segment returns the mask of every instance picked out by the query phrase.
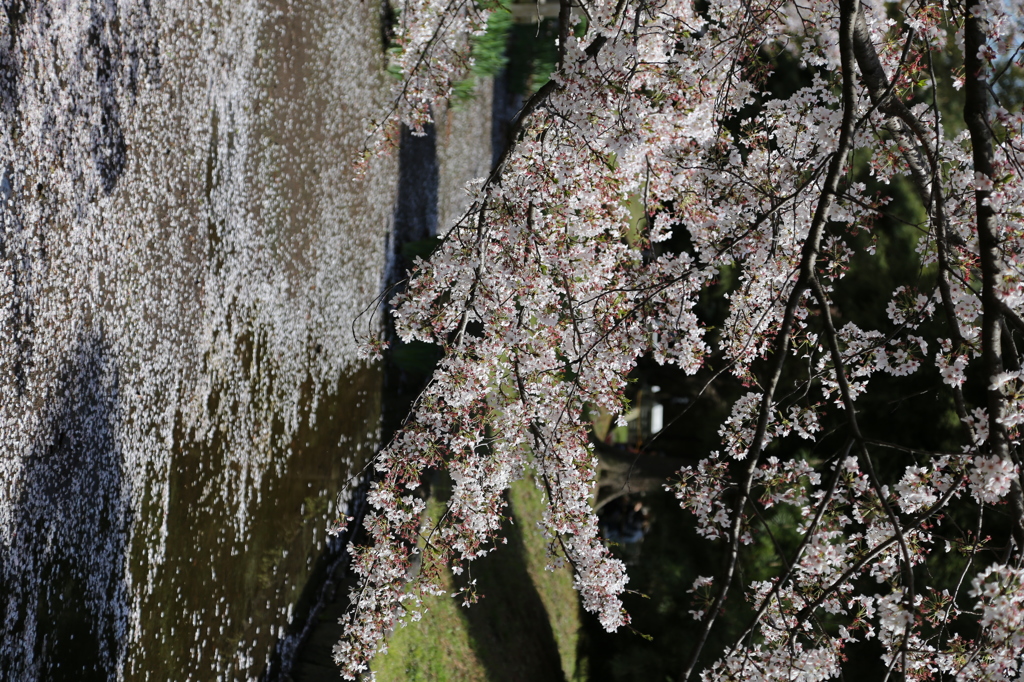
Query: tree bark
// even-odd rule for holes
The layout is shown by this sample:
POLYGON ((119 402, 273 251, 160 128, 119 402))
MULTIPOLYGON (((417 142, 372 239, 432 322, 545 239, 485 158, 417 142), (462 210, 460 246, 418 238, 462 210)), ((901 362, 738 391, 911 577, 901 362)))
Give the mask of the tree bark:
MULTIPOLYGON (((988 386, 987 399, 989 423, 989 441, 992 453, 1005 461, 1011 461, 1009 442, 1003 423, 1005 399, 1001 389, 992 385, 992 379, 1004 370, 1001 334, 1003 324, 1002 305, 997 290, 1003 267, 999 240, 994 222, 995 213, 988 201, 991 192, 985 182, 994 180, 994 155, 992 131, 989 125, 989 90, 985 75, 987 65, 979 55, 986 42, 983 20, 968 9, 964 27, 965 49, 965 99, 964 116, 971 138, 974 169, 979 181, 975 191, 975 203, 982 282, 982 353, 988 386)), ((1019 549, 1024 547, 1024 498, 1019 481, 1015 480, 1011 488, 1010 501, 1014 516, 1013 536, 1019 549)))

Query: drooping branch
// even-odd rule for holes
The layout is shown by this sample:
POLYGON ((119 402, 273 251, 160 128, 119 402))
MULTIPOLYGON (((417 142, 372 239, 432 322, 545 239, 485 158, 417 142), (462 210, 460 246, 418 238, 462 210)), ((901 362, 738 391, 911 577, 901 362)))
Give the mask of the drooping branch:
POLYGON ((728 596, 737 566, 742 535, 742 519, 752 488, 754 471, 758 463, 767 432, 775 394, 786 362, 797 309, 814 275, 825 224, 836 197, 852 146, 856 115, 856 98, 854 76, 853 34, 857 4, 856 0, 843 0, 840 4, 840 29, 839 44, 842 73, 842 107, 843 115, 838 143, 829 163, 822 189, 801 255, 800 269, 788 299, 772 353, 775 363, 765 387, 755 432, 747 453, 747 466, 733 510, 725 570, 717 596, 705 617, 700 637, 681 676, 683 682, 688 681, 695 668, 714 623, 728 596))
POLYGON ((805 532, 791 560, 787 562, 785 572, 775 580, 771 590, 764 598, 747 628, 738 640, 734 648, 749 643, 758 624, 767 611, 771 600, 777 596, 781 588, 790 580, 800 563, 809 544, 817 531, 822 519, 832 500, 843 472, 844 461, 854 443, 853 439, 848 439, 842 457, 837 458, 825 492, 818 503, 813 519, 805 532))
MULTIPOLYGON (((953 347, 959 349, 965 345, 949 282, 949 274, 952 270, 949 258, 950 239, 937 150, 930 149, 923 124, 894 93, 894 81, 887 76, 870 36, 863 8, 859 6, 854 29, 854 51, 869 95, 875 107, 887 117, 886 128, 898 142, 915 188, 935 227, 938 264, 938 284, 942 307, 945 314, 953 347)), ((953 388, 954 402, 961 423, 969 433, 966 403, 961 388, 957 386, 953 388)), ((906 61, 908 51, 915 36, 914 29, 909 29, 900 64, 906 61)), ((937 146, 940 131, 935 131, 937 146)))
MULTIPOLYGON (((907 589, 904 603, 912 614, 916 609, 916 592, 911 555, 901 521, 894 511, 886 488, 879 479, 858 422, 855 403, 851 393, 845 365, 838 341, 838 337, 832 321, 830 308, 831 303, 816 277, 812 277, 810 286, 821 309, 825 327, 824 331, 832 360, 851 436, 856 443, 871 485, 880 503, 898 542, 902 558, 902 577, 907 589)), ((907 670, 906 657, 909 638, 904 636, 900 649, 904 677, 907 670)))

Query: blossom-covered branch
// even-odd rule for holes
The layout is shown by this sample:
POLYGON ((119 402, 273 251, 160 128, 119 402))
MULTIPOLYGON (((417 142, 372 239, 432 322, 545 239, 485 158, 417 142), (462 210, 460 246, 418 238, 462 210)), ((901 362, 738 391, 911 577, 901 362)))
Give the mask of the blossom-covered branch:
MULTIPOLYGON (((441 570, 461 567, 495 548, 509 485, 532 471, 548 499, 543 524, 553 562, 568 561, 583 603, 609 631, 630 622, 621 602, 627 572, 602 543, 592 503, 601 450, 593 448, 590 418, 595 409, 624 414, 626 379, 644 356, 694 375, 714 358, 747 392, 734 398, 720 430, 721 448, 680 471, 673 489, 705 538, 725 542, 722 571, 693 585, 707 601, 695 611, 703 626, 680 678, 702 668, 707 679, 826 679, 840 675, 848 643, 873 637, 883 669, 908 677, 1016 674, 1024 642, 1013 633, 1020 615, 1024 505, 1019 482, 1019 424, 1024 421, 1024 374, 1018 354, 1024 304, 1023 114, 992 88, 1016 57, 1024 20, 998 0, 965 7, 934 2, 861 3, 854 0, 629 0, 585 2, 580 19, 565 0, 559 10, 558 68, 519 113, 495 170, 475 185, 475 202, 428 260, 417 260, 407 288, 392 301, 398 336, 439 345, 445 354, 405 427, 376 459, 366 546, 354 549, 358 585, 336 656, 349 679, 362 673, 397 621, 420 610, 423 595, 441 592, 441 570), (843 279, 855 262, 878 256, 851 247, 883 214, 893 195, 879 190, 902 176, 909 178, 923 209, 916 246, 917 276, 900 282, 872 318, 841 310, 843 279), (772 540, 781 565, 775 577, 740 587, 756 614, 735 645, 711 663, 702 648, 732 597, 739 561, 773 509, 784 504, 800 511, 795 552, 772 540), (898 436, 879 438, 869 408, 882 374, 890 387, 923 381, 954 404, 959 438, 941 453, 898 436), (411 494, 426 469, 445 469, 453 480, 452 500, 424 543, 423 501, 411 494), (970 558, 954 584, 937 584, 927 568, 947 546, 970 558), (711 328, 700 307, 724 273, 731 277, 725 321, 711 328), (800 85, 779 96, 771 69, 784 58, 801 73, 800 85), (967 109, 950 109, 935 95, 943 78, 964 87, 967 109), (978 519, 975 533, 939 524, 949 515, 978 519), (425 569, 410 580, 409 564, 418 553, 425 569), (835 453, 823 459, 799 442, 835 453), (938 61, 959 66, 936 75, 938 61)), ((468 34, 483 28, 490 6, 422 0, 404 5, 395 60, 395 106, 380 131, 397 122, 420 127, 469 65, 468 34)))

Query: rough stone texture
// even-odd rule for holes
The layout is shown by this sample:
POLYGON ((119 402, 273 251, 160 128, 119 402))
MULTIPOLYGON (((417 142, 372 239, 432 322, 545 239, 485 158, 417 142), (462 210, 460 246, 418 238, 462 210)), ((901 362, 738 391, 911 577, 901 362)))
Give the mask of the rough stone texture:
POLYGON ((351 327, 378 293, 397 180, 395 159, 380 159, 365 177, 354 181, 351 165, 363 141, 365 118, 377 114, 387 95, 376 3, 215 2, 110 0, 63 3, 12 1, 0 21, 0 679, 247 679, 260 674, 275 640, 285 633, 295 599, 353 464, 376 447, 380 374, 357 361, 351 327))

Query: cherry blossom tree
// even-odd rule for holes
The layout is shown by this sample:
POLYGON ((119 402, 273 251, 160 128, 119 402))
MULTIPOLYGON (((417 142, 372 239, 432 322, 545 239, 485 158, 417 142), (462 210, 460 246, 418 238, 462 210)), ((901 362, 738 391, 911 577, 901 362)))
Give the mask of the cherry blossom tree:
MULTIPOLYGON (((596 408, 621 416, 627 378, 642 355, 694 374, 712 358, 747 388, 720 427, 721 447, 667 482, 703 536, 723 544, 725 561, 718 575, 699 578, 692 588, 701 633, 679 678, 820 680, 840 676, 849 643, 872 639, 889 674, 907 678, 1011 679, 1019 675, 1024 647, 1024 498, 1019 481, 1020 424, 1024 419, 1024 378, 1017 346, 1024 334, 1024 118, 1012 95, 1024 36, 1021 8, 1007 0, 584 0, 561 0, 557 69, 511 123, 509 144, 490 175, 473 185, 473 204, 427 261, 419 260, 391 309, 399 337, 438 344, 444 356, 403 429, 375 460, 365 547, 352 548, 358 583, 335 656, 348 680, 360 674, 398 621, 418 618, 424 595, 441 592, 440 571, 455 570, 499 547, 506 489, 530 472, 547 497, 543 524, 553 563, 569 562, 583 606, 610 631, 630 623, 620 600, 628 576, 601 540, 592 506, 597 461, 589 416, 596 408), (908 177, 924 210, 917 241, 918 274, 893 290, 882 328, 868 328, 836 309, 835 294, 855 254, 850 244, 890 209, 888 196, 868 188, 908 177), (883 374, 896 383, 926 376, 934 393, 951 396, 961 428, 958 446, 942 452, 865 435, 861 405, 883 374), (738 584, 737 565, 745 546, 765 531, 763 517, 779 504, 799 509, 798 546, 778 549, 780 568, 771 580, 738 584), (753 615, 734 646, 708 657, 703 648, 731 594, 742 591, 753 615), (424 502, 413 493, 427 469, 447 470, 454 488, 442 518, 424 520, 424 502), (699 300, 725 272, 733 273, 725 323, 712 331, 699 313, 699 300), (808 77, 795 92, 777 97, 768 86, 781 55, 808 77), (928 568, 948 551, 962 558, 963 569, 946 585, 928 568), (963 93, 961 111, 942 106, 938 93, 946 80, 963 93), (811 459, 798 443, 823 445, 811 459), (423 562, 419 576, 409 579, 413 559, 423 562)), ((370 151, 388 146, 398 121, 420 131, 470 67, 470 36, 481 33, 496 6, 464 0, 413 0, 402 5, 394 40, 394 107, 375 125, 370 151)))

